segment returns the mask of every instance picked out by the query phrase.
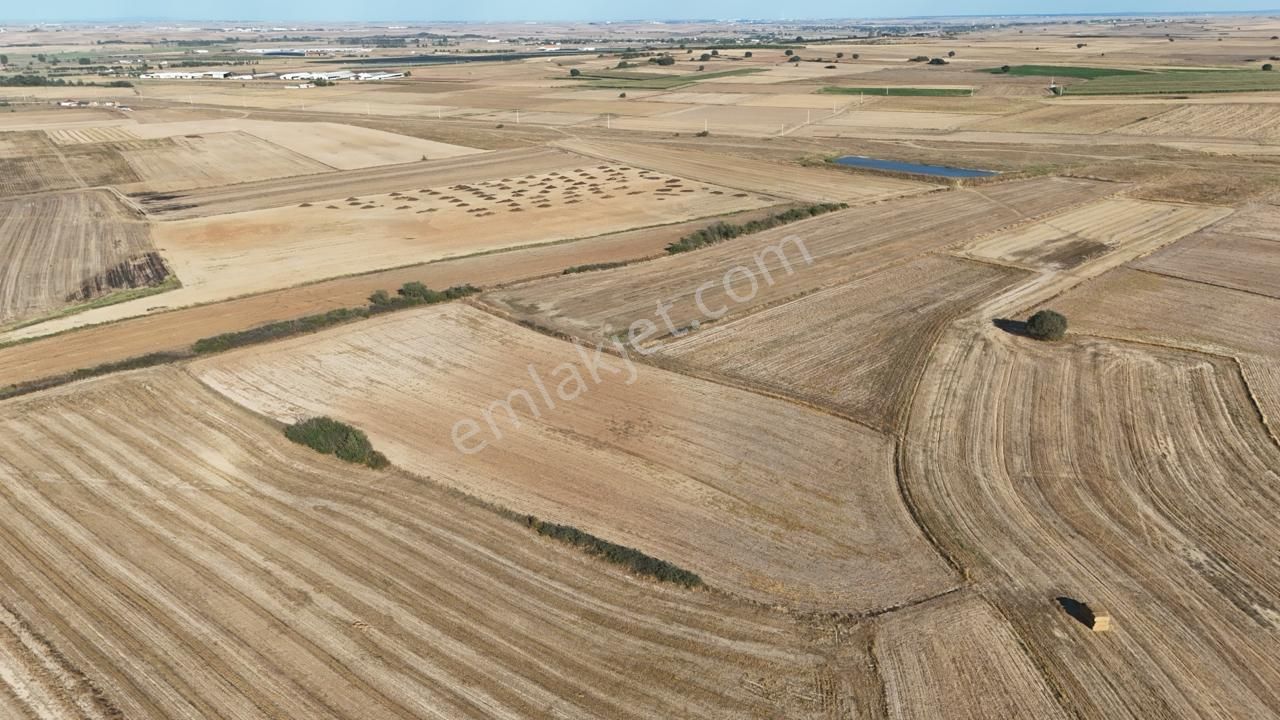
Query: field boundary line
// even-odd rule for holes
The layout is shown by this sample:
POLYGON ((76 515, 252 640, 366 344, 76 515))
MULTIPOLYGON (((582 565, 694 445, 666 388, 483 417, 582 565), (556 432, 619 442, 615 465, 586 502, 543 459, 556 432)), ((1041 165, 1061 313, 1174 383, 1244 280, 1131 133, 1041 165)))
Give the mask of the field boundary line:
POLYGON ((1061 708, 1065 715, 1071 716, 1079 720, 1087 720, 1076 707, 1068 705, 1068 695, 1048 670, 1048 666, 1019 632, 1017 627, 999 604, 990 600, 979 588, 974 593, 983 603, 990 607, 1010 631, 1010 635, 1014 638, 1023 654, 1035 669, 1053 696, 1056 704, 1061 708))
POLYGON ((1244 386, 1254 411, 1272 442, 1280 450, 1280 435, 1272 425, 1262 407, 1244 370, 1244 365, 1239 355, 1233 353, 1233 349, 1220 346, 1207 347, 1190 344, 1179 344, 1177 340, 1163 339, 1159 340, 1111 335, 1095 331, 1078 331, 1071 334, 1105 342, 1119 344, 1130 344, 1157 348, 1212 358, 1231 363, 1244 386))

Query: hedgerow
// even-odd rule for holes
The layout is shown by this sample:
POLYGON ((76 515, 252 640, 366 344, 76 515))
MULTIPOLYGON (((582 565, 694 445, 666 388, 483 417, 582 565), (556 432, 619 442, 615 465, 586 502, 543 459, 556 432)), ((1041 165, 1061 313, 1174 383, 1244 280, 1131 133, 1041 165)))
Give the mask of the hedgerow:
POLYGON ((524 523, 537 533, 577 547, 589 554, 625 567, 636 574, 692 588, 705 586, 702 579, 694 573, 648 555, 638 550, 607 541, 573 527, 541 521, 532 515, 527 515, 524 523))
POLYGON ((794 208, 742 224, 734 224, 721 221, 682 237, 679 241, 666 245, 666 250, 670 255, 694 250, 741 236, 755 233, 800 220, 847 208, 846 203, 820 203, 803 207, 794 208))

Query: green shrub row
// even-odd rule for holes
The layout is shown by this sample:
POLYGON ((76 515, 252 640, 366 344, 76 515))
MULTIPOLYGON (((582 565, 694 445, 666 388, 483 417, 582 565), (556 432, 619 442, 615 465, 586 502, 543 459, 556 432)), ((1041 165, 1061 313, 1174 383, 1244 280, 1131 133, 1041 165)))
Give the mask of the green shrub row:
POLYGON ((702 579, 696 574, 645 554, 637 550, 604 540, 573 527, 546 522, 530 515, 525 517, 525 524, 536 532, 582 549, 587 553, 625 567, 635 574, 651 577, 661 581, 670 582, 691 588, 704 586, 702 579))
POLYGON ((348 462, 366 465, 374 469, 380 469, 389 465, 388 459, 382 454, 374 450, 365 433, 354 427, 327 417, 316 417, 303 420, 288 426, 284 432, 285 436, 293 442, 307 446, 323 454, 334 455, 343 460, 348 462))
POLYGON ((322 313, 268 324, 246 330, 222 334, 198 340, 192 345, 192 351, 199 355, 221 352, 238 347, 275 340, 295 335, 309 333, 356 319, 364 319, 380 313, 421 305, 433 304, 463 297, 479 292, 479 288, 469 285, 454 286, 444 291, 433 291, 418 281, 405 284, 394 296, 383 290, 372 293, 369 306, 352 308, 339 308, 322 313))
POLYGON ((573 266, 563 270, 562 274, 572 274, 610 269, 629 265, 630 261, 619 261, 615 262, 608 262, 596 263, 573 266))
POLYGON ((76 381, 113 373, 165 364, 190 357, 188 353, 157 352, 91 367, 79 369, 71 372, 23 383, 15 384, 0 388, 0 400, 43 390, 76 381))
POLYGON ((820 203, 804 207, 794 208, 743 224, 734 224, 721 221, 683 237, 679 241, 666 245, 666 250, 670 255, 694 250, 741 236, 755 233, 800 220, 847 208, 847 203, 820 203))

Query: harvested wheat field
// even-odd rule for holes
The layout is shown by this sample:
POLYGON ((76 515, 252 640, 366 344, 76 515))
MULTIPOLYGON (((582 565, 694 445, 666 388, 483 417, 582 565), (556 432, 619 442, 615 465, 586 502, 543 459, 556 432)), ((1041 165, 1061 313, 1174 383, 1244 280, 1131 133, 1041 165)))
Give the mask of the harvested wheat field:
POLYGON ((674 717, 827 717, 857 708, 838 647, 807 639, 810 635, 786 615, 729 601, 716 594, 638 580, 423 480, 396 471, 359 469, 286 441, 277 427, 227 402, 177 369, 120 375, 0 405, 0 580, 8 590, 0 611, 0 708, 14 708, 6 717, 73 718, 281 717, 314 718, 514 718, 540 715, 625 718, 674 717))
POLYGON ((1280 299, 1280 238, 1265 236, 1275 233, 1280 216, 1275 207, 1264 207, 1240 211, 1228 221, 1179 241, 1132 264, 1135 268, 1198 282, 1251 292, 1280 299))
POLYGON ((451 185, 407 188, 387 194, 354 194, 296 206, 156 224, 155 235, 185 286, 172 300, 189 304, 278 289, 284 277, 294 284, 518 246, 585 237, 773 205, 775 200, 607 162, 554 171, 507 176, 451 185))
POLYGON ((1044 105, 1022 112, 989 119, 975 125, 971 129, 989 131, 1035 133, 1096 134, 1114 131, 1142 121, 1147 121, 1170 110, 1167 106, 1128 103, 1124 104, 1106 105, 1056 102, 1049 105, 1044 105))
POLYGON ((325 173, 308 176, 231 184, 226 186, 171 193, 154 193, 137 198, 149 215, 173 220, 243 212, 315 202, 358 194, 382 194, 426 186, 472 183, 504 176, 543 173, 580 166, 591 161, 578 155, 550 148, 535 147, 404 164, 325 173))
POLYGON ((637 330, 641 345, 652 344, 693 325, 738 318, 764 306, 873 274, 877 271, 1000 228, 1111 194, 1121 187, 1114 184, 1063 178, 1047 178, 990 185, 977 190, 959 190, 854 208, 790 224, 706 248, 616 270, 544 280, 487 293, 482 300, 510 316, 592 341, 627 334, 632 324, 641 320, 658 324, 654 335, 637 330), (667 308, 668 325, 655 308, 659 301, 667 308))
POLYGON ((1089 259, 1122 247, 1167 243, 1192 233, 1230 214, 1230 208, 1210 207, 1136 200, 1125 198, 1111 198, 1098 201, 1027 226, 982 238, 966 246, 961 252, 972 257, 1009 263, 1034 269, 1069 269, 1089 259))
POLYGON ((1271 661, 1280 624, 1280 571, 1272 552, 1280 541, 1280 500, 1274 491, 1280 451, 1258 418, 1234 361, 1172 350, 1082 339, 1048 346, 993 330, 978 338, 959 331, 944 336, 916 395, 905 448, 905 482, 915 506, 941 545, 1003 613, 1076 715, 1093 718, 1203 717, 1208 716, 1269 717, 1280 711, 1280 667, 1271 661), (1094 633, 1059 607, 1060 596, 1107 609, 1116 622, 1110 633, 1094 633))
POLYGON ((711 374, 832 409, 883 430, 895 431, 922 364, 943 327, 977 300, 991 296, 1027 275, 1019 270, 931 255, 849 283, 822 290, 666 344, 658 354, 682 370, 711 374))
POLYGON ((1093 281, 1082 285, 1054 300, 1052 306, 1069 317, 1073 329, 1080 332, 1198 349, 1213 353, 1233 354, 1237 351, 1273 356, 1280 354, 1280 326, 1273 320, 1280 312, 1280 300, 1263 295, 1127 268, 1112 271, 1093 281))
POLYGON ((113 142, 128 142, 138 140, 138 136, 127 127, 111 125, 106 126, 75 128, 60 128, 45 131, 54 144, 61 146, 113 142))
POLYGON ((732 160, 696 150, 667 148, 652 143, 634 144, 575 141, 561 141, 560 146, 585 154, 709 183, 801 201, 861 203, 924 192, 934 188, 929 185, 895 178, 849 174, 833 168, 809 168, 738 158, 732 160))
POLYGON ((1245 139, 1272 143, 1280 141, 1280 108, 1273 104, 1233 104, 1215 105, 1186 105, 1124 128, 1123 132, 1151 136, 1199 137, 1245 139))
MULTIPOLYGON (((72 316, 55 319, 0 335, 0 344, 23 339, 39 339, 0 347, 0 385, 30 381, 156 352, 185 350, 201 338, 367 303, 367 298, 377 290, 392 291, 409 282, 422 282, 434 289, 466 284, 487 287, 542 276, 558 275, 568 268, 585 264, 627 262, 660 255, 664 246, 707 224, 706 219, 610 234, 568 243, 554 243, 465 257, 328 280, 220 302, 137 316, 140 306, 144 311, 167 309, 170 296, 149 299, 144 303, 122 303, 72 316), (78 328, 86 319, 98 325, 78 328), (60 331, 76 327, 74 334, 60 331)), ((745 222, 786 208, 772 207, 724 216, 726 221, 745 222)))
POLYGON ((28 321, 117 290, 159 285, 169 274, 152 241, 149 226, 108 190, 92 190, 57 193, 0 201, 0 289, 0 326, 28 321))
POLYGON ((203 135, 197 134, 117 144, 120 153, 139 178, 138 182, 121 185, 121 190, 130 193, 167 192, 225 185, 267 179, 326 172, 332 170, 328 166, 243 132, 225 132, 203 135))
POLYGON ((948 720, 959 717, 1040 720, 1069 718, 1022 649, 1007 621, 980 599, 966 593, 958 593, 891 614, 877 623, 874 643, 875 659, 885 685, 888 717, 897 720, 948 720))
POLYGON ((200 379, 248 408, 285 422, 322 413, 359 426, 397 466, 503 506, 576 527, 694 571, 711 586, 772 604, 851 611, 879 609, 935 594, 954 583, 949 571, 912 523, 895 489, 892 442, 886 436, 814 410, 605 356, 596 367, 596 348, 582 348, 512 325, 469 306, 456 304, 402 313, 319 334, 196 362, 191 369, 200 379))

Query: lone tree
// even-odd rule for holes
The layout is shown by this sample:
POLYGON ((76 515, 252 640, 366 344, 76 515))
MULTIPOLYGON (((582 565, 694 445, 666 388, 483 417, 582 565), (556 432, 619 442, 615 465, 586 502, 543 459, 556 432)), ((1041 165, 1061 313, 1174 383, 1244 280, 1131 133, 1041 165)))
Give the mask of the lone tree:
POLYGON ((743 54, 745 58, 749 58, 753 57, 753 53, 751 51, 747 51, 743 54))
POLYGON ((837 52, 836 54, 836 58, 839 59, 844 57, 844 53, 842 52, 837 52))
POLYGON ((1007 65, 1002 65, 1000 69, 1001 73, 1009 73, 1011 69, 1011 66, 1007 65))
POLYGON ((1060 313, 1048 309, 1038 311, 1027 321, 1025 330, 1030 337, 1040 340, 1058 341, 1064 337, 1067 329, 1067 319, 1060 313))
POLYGON ((1272 71, 1273 69, 1273 65, 1269 63, 1262 65, 1262 70, 1265 71, 1272 71))
POLYGON ((948 57, 954 57, 956 56, 956 52, 953 50, 952 50, 948 52, 948 57))
POLYGON ((581 75, 581 73, 579 69, 575 68, 570 70, 570 76, 573 77, 577 77, 581 75))
POLYGON ((788 56, 792 56, 793 54, 793 50, 789 49, 788 49, 784 51, 784 55, 788 56))
POLYGON ((704 62, 711 61, 712 55, 708 53, 704 53, 699 56, 700 61, 704 62))

